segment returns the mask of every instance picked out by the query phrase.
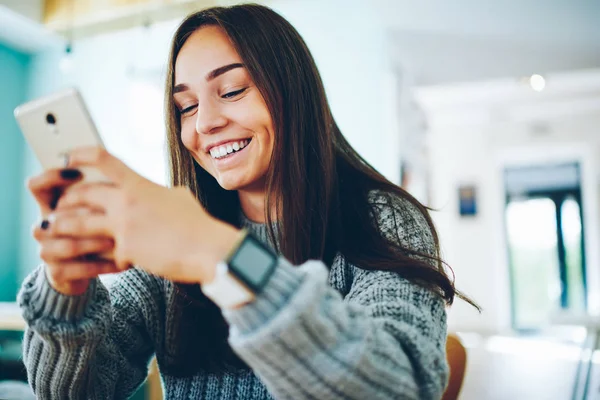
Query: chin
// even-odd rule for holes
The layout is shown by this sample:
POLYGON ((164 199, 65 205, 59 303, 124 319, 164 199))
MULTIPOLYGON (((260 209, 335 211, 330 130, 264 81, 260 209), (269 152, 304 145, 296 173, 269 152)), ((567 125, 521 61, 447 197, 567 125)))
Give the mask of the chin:
POLYGON ((226 181, 221 181, 219 180, 218 182, 221 187, 226 190, 237 190, 239 187, 236 183, 225 180, 226 181))
POLYGON ((265 183, 263 179, 254 179, 247 177, 222 177, 222 179, 218 179, 217 181, 222 188, 226 190, 247 191, 262 191, 265 187, 265 183))
POLYGON ((246 186, 247 186, 243 180, 236 178, 231 179, 230 177, 224 177, 226 178, 219 179, 217 180, 219 184, 223 189, 228 190, 238 190, 242 189, 246 186))

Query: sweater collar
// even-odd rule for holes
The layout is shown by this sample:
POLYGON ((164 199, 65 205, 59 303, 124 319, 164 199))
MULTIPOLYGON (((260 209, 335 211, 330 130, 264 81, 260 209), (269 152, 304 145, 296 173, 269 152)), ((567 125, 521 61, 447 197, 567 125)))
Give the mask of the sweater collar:
MULTIPOLYGON (((252 221, 242 212, 240 212, 240 225, 247 230, 252 233, 259 239, 264 243, 269 245, 273 248, 275 247, 271 241, 269 237, 268 228, 266 223, 261 223, 252 221)), ((277 221, 274 225, 274 231, 276 238, 279 231, 279 224, 277 221)))

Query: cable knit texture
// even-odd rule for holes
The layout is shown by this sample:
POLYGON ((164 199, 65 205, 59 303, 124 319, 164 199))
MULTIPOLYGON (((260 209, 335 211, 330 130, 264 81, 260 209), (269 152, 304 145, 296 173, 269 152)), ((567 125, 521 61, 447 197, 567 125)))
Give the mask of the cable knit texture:
MULTIPOLYGON (((448 369, 445 356, 446 316, 444 302, 440 297, 390 272, 365 270, 346 262, 343 255, 338 255, 329 271, 320 261, 309 261, 295 268, 283 257, 265 289, 255 301, 239 309, 222 311, 230 326, 229 342, 236 352, 252 369, 219 374, 200 373, 191 377, 178 377, 161 373, 165 399, 439 399, 447 383, 448 369)), ((175 305, 174 284, 135 268, 120 274, 108 290, 99 280, 94 280, 85 294, 80 296, 63 296, 51 288, 42 265, 27 277, 21 289, 18 300, 28 325, 24 340, 24 356, 30 384, 39 399, 127 399, 146 380, 150 359, 156 354, 158 360, 166 360, 178 343, 171 329, 179 314, 175 305)), ((371 192, 370 199, 380 230, 386 238, 423 253, 434 254, 433 238, 424 217, 408 201, 380 192, 371 192)), ((268 244, 267 227, 242 218, 242 224, 268 244)), ((199 318, 197 330, 206 329, 199 318)))

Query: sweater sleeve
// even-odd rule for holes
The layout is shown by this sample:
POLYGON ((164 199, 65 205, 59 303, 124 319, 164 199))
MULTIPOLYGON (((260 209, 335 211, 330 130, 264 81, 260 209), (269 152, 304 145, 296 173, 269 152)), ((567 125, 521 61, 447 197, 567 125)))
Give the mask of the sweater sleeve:
MULTIPOLYGON (((297 268, 293 267, 284 259, 280 259, 280 264, 265 289, 254 302, 235 310, 225 310, 224 314, 230 324, 230 344, 240 357, 249 364, 276 398, 313 399, 440 399, 447 381, 448 371, 445 354, 446 328, 446 315, 444 301, 437 295, 404 279, 395 272, 375 271, 352 267, 355 275, 349 294, 344 298, 327 283, 328 271, 321 261, 309 261, 297 268)), ((415 208, 399 209, 390 204, 384 204, 378 212, 383 234, 387 235, 391 226, 396 227, 395 240, 403 245, 433 253, 435 249, 430 232, 421 235, 424 219, 415 208)))
POLYGON ((38 399, 125 399, 132 395, 147 377, 149 361, 153 353, 151 335, 157 330, 152 321, 159 321, 158 314, 160 307, 162 286, 156 279, 140 270, 132 269, 120 274, 109 292, 99 279, 92 280, 87 292, 80 296, 69 296, 58 293, 50 285, 46 277, 45 269, 42 265, 26 278, 19 294, 18 300, 28 326, 25 332, 23 346, 23 357, 28 375, 28 380, 38 399))

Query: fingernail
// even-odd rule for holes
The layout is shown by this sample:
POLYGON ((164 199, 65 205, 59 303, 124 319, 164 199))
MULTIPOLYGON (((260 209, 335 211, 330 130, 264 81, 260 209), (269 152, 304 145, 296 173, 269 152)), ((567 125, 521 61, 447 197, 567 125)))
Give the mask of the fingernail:
POLYGON ((40 227, 41 227, 42 230, 46 230, 49 226, 49 221, 46 219, 44 219, 41 223, 40 227))
POLYGON ((66 168, 69 164, 70 158, 68 153, 64 153, 64 165, 66 168))
POLYGON ((78 178, 81 176, 81 172, 79 170, 75 169, 61 169, 60 174, 61 178, 68 180, 73 180, 78 178))
POLYGON ((60 198, 62 194, 62 191, 58 189, 55 189, 52 194, 53 197, 52 198, 49 205, 52 210, 56 210, 55 209, 60 198))

